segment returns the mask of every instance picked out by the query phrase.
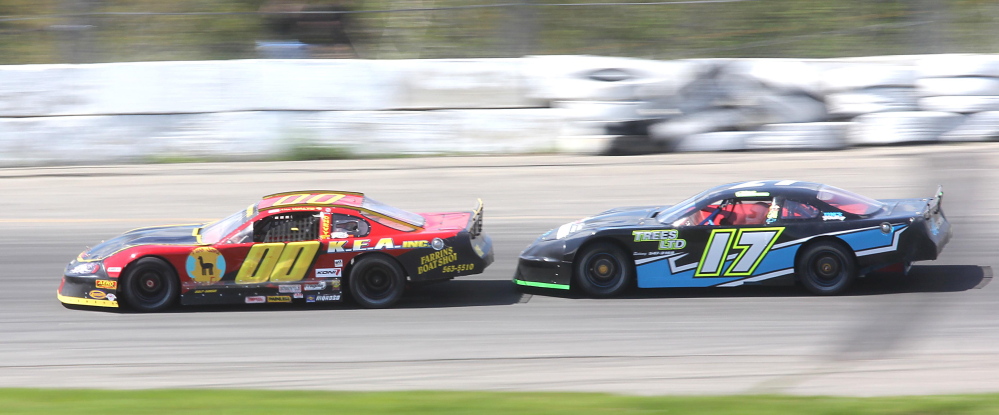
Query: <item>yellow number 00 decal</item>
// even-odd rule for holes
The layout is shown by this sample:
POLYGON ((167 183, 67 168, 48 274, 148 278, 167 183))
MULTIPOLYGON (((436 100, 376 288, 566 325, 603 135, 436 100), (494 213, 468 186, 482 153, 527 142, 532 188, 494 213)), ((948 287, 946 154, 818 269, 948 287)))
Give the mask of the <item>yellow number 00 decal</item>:
POLYGON ((254 245, 250 250, 236 277, 236 284, 255 284, 269 281, 276 282, 302 281, 320 246, 320 241, 308 241, 306 242, 278 243, 267 243, 254 245))

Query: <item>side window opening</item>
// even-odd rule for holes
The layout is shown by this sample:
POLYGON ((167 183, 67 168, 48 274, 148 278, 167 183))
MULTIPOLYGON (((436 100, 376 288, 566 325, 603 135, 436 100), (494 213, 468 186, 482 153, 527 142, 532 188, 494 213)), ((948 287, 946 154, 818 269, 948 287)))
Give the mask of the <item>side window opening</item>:
POLYGON ((781 210, 781 219, 790 220, 795 220, 814 219, 819 217, 820 213, 819 209, 811 205, 791 200, 785 200, 781 210))
POLYGON ((367 236, 370 232, 370 224, 365 220, 355 216, 337 213, 332 216, 332 234, 344 233, 351 237, 362 237, 367 236))
POLYGON ((766 224, 767 215, 772 203, 769 199, 741 199, 730 205, 727 210, 727 215, 722 221, 722 225, 762 225, 766 224))
POLYGON ((260 220, 254 227, 254 242, 292 242, 312 240, 318 239, 319 214, 308 212, 302 213, 279 214, 260 220))

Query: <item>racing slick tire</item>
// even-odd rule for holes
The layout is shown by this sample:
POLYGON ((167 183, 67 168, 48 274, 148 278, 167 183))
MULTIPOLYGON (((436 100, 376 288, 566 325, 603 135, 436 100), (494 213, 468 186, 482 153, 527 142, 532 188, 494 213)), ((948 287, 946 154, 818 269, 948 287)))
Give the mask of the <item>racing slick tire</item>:
POLYGON ((856 278, 856 265, 852 255, 839 244, 827 242, 819 242, 810 245, 801 252, 795 264, 795 271, 800 282, 813 294, 824 295, 836 295, 845 292, 856 278))
POLYGON ((169 264, 157 258, 147 257, 137 261, 127 268, 123 277, 121 291, 125 304, 135 311, 148 312, 160 311, 168 308, 174 304, 177 298, 179 290, 179 281, 175 271, 169 264))
POLYGON ((363 257, 354 264, 350 272, 348 283, 351 296, 358 305, 365 308, 388 308, 395 304, 402 296, 406 281, 404 271, 394 260, 379 255, 363 257))
POLYGON ((598 242, 587 247, 582 251, 574 265, 574 276, 576 285, 585 293, 590 296, 603 298, 615 296, 627 289, 634 276, 634 269, 625 252, 617 246, 606 242, 598 242))

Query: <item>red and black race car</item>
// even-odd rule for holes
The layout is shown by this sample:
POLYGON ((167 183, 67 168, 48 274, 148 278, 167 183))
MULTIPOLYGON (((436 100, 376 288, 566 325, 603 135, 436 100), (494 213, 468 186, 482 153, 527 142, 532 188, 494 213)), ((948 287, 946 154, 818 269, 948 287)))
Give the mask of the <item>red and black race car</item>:
POLYGON ((494 260, 491 239, 482 232, 482 202, 474 211, 418 214, 394 208, 354 192, 330 191, 300 191, 270 195, 226 218, 207 224, 176 225, 135 229, 86 250, 67 266, 57 297, 66 305, 117 307, 122 303, 140 311, 158 311, 171 306, 179 299, 181 304, 205 304, 322 302, 340 301, 345 290, 358 305, 368 308, 389 308, 401 297, 406 283, 443 280, 480 273, 494 260))

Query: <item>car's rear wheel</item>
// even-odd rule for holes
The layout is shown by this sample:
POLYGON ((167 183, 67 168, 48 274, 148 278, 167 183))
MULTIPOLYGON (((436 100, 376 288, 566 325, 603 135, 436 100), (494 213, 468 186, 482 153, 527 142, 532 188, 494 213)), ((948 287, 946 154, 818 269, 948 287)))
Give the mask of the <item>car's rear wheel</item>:
POLYGON ((594 297, 611 297, 619 294, 627 288, 634 275, 634 268, 627 255, 622 249, 615 245, 604 242, 598 242, 586 247, 581 252, 574 264, 575 268, 574 272, 575 282, 580 289, 587 294, 594 297))
POLYGON ((147 312, 160 311, 172 306, 176 300, 179 290, 179 282, 175 271, 169 264, 157 258, 142 258, 128 267, 122 279, 122 288, 120 292, 123 296, 123 301, 131 308, 137 311, 147 312))
POLYGON ((820 242, 807 246, 799 256, 795 267, 795 271, 801 283, 812 293, 822 295, 833 295, 843 293, 852 283, 856 277, 856 265, 852 255, 840 244, 829 242, 820 242))
POLYGON ((352 266, 349 277, 349 289, 353 299, 357 304, 365 308, 389 308, 399 300, 403 293, 405 285, 405 275, 403 269, 392 259, 380 255, 363 257, 352 266))

